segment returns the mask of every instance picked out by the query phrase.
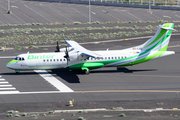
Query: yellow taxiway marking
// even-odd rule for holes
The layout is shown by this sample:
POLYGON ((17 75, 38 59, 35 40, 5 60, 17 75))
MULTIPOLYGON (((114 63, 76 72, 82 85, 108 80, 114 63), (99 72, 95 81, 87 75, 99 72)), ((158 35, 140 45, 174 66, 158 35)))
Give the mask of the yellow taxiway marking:
MULTIPOLYGON (((121 74, 117 74, 115 75, 124 76, 135 76, 136 78, 136 76, 140 77, 138 76, 143 77, 169 77, 176 78, 180 78, 180 76, 172 76, 158 75, 129 75, 121 74)), ((100 74, 96 73, 98 74, 89 74, 92 75, 113 75, 114 77, 114 74, 100 74)))
POLYGON ((174 77, 179 78, 180 76, 170 76, 158 75, 119 75, 122 76, 139 76, 152 77, 174 77))
POLYGON ((109 93, 113 92, 111 93, 115 92, 124 93, 122 92, 128 93, 132 93, 136 92, 137 94, 137 92, 144 93, 179 93, 180 91, 175 91, 161 90, 101 90, 99 91, 76 91, 73 93, 109 93))

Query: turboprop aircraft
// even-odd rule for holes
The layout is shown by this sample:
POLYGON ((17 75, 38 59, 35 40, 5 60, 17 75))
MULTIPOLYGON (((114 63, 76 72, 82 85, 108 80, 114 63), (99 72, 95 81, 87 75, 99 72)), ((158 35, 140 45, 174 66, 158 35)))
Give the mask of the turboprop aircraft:
POLYGON ((88 50, 78 44, 77 42, 68 40, 64 42, 68 45, 66 47, 59 50, 59 45, 57 45, 57 50, 56 52, 44 53, 30 53, 22 54, 18 55, 15 59, 9 62, 6 66, 10 69, 16 70, 15 71, 17 75, 20 71, 27 70, 42 70, 57 69, 66 68, 72 70, 82 70, 85 74, 89 74, 89 70, 94 69, 96 69, 102 67, 111 67, 130 66, 142 63, 154 59, 174 54, 176 53, 173 51, 167 51, 167 49, 170 39, 171 35, 174 25, 174 23, 166 23, 161 25, 160 25, 155 35, 143 44, 138 46, 133 47, 121 50, 112 50, 98 51, 94 51, 88 50))

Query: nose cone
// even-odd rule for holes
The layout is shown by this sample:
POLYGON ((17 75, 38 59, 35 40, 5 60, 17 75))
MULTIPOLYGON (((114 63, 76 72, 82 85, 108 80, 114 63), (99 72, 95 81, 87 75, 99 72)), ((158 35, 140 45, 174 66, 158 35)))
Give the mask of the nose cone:
POLYGON ((10 68, 10 64, 7 63, 6 66, 8 68, 10 68))
POLYGON ((6 66, 6 67, 11 69, 12 63, 11 65, 12 62, 11 61, 7 63, 6 66))
POLYGON ((18 62, 20 60, 14 60, 10 61, 9 63, 7 63, 6 67, 10 68, 8 69, 13 69, 13 67, 12 67, 14 63, 18 62))

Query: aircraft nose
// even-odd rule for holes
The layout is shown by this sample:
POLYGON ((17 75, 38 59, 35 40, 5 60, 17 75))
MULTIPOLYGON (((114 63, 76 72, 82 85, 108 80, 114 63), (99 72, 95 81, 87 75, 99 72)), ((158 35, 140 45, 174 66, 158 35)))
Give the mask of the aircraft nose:
POLYGON ((11 63, 10 62, 6 64, 6 67, 11 68, 11 63))
POLYGON ((11 68, 9 69, 13 68, 13 65, 16 61, 13 60, 9 62, 6 64, 6 67, 11 68))

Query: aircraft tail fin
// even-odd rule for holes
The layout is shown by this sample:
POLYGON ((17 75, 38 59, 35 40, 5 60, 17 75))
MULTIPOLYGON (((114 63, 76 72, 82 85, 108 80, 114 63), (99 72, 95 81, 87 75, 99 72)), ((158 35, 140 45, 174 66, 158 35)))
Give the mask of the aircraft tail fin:
POLYGON ((159 25, 159 28, 153 37, 151 37, 148 41, 138 47, 141 47, 141 50, 144 51, 148 50, 159 51, 166 51, 171 37, 172 30, 174 30, 173 27, 174 27, 174 23, 164 23, 166 24, 159 25))

